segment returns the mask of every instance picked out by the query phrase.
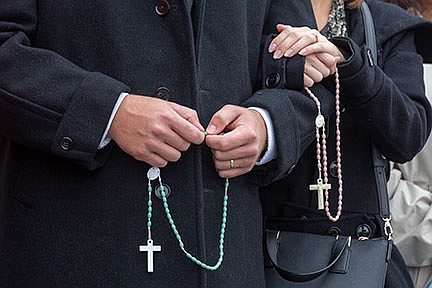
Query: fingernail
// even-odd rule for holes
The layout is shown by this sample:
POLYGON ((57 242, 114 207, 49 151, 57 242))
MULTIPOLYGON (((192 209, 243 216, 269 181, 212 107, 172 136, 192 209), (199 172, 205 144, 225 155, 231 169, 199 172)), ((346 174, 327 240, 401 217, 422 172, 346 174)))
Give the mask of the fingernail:
POLYGON ((276 50, 277 46, 275 43, 272 43, 269 48, 268 51, 270 53, 274 52, 276 50))
POLYGON ((285 52, 284 56, 287 57, 291 57, 294 51, 295 50, 289 49, 285 52))
POLYGON ((215 133, 216 129, 216 126, 215 125, 211 125, 205 130, 209 133, 207 134, 211 134, 215 133))
POLYGON ((281 57, 283 53, 281 50, 277 50, 274 54, 273 57, 274 59, 278 59, 281 58, 281 57))
POLYGON ((309 49, 305 48, 301 50, 298 54, 302 56, 303 56, 309 51, 307 50, 309 49))

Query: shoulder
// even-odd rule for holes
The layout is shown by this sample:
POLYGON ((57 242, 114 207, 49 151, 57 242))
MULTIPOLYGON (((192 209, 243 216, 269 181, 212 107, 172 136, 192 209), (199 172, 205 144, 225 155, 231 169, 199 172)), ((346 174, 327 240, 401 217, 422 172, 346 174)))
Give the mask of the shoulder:
POLYGON ((432 22, 426 19, 412 15, 405 10, 396 5, 383 2, 379 0, 369 0, 367 2, 370 8, 372 16, 374 20, 378 45, 385 43, 386 41, 395 36, 410 31, 414 33, 416 46, 418 51, 424 58, 425 62, 430 63, 432 62, 432 41, 428 40, 432 38, 432 22))

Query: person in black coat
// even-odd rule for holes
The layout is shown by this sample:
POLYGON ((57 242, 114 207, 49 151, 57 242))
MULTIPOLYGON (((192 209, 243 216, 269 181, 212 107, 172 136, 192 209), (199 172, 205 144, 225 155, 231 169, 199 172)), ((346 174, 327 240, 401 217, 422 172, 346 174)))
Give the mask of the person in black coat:
MULTIPOLYGON (((332 187, 329 191, 329 210, 327 214, 324 195, 309 189, 311 184, 315 184, 319 176, 317 165, 317 142, 314 127, 317 109, 310 114, 309 136, 301 139, 302 146, 294 167, 286 177, 260 190, 265 219, 282 219, 291 221, 293 230, 320 234, 337 234, 374 237, 383 235, 378 217, 377 193, 372 158, 372 142, 376 145, 381 153, 389 160, 400 162, 408 161, 421 150, 431 130, 431 108, 425 96, 422 73, 422 62, 432 62, 431 44, 425 41, 431 37, 432 25, 425 20, 410 15, 403 10, 379 1, 368 1, 375 24, 378 53, 377 65, 373 65, 364 46, 364 27, 359 9, 347 7, 361 1, 334 1, 328 6, 331 12, 329 19, 341 18, 347 25, 343 27, 313 17, 321 13, 316 10, 323 1, 273 1, 269 13, 269 22, 264 31, 268 34, 282 32, 280 36, 268 42, 269 52, 262 57, 273 57, 278 59, 272 72, 287 75, 277 87, 302 91, 307 86, 321 101, 335 97, 335 76, 326 77, 334 72, 331 66, 319 76, 314 77, 307 68, 309 57, 318 52, 326 52, 340 59, 337 65, 340 84, 340 143, 342 166, 338 168, 336 140, 335 107, 330 114, 322 113, 325 118, 327 158, 328 176, 328 182, 332 187), (360 223, 368 226, 367 235, 359 235, 357 228, 360 223), (293 48, 297 37, 304 36, 305 45, 293 48), (353 215, 357 215, 361 221, 346 221, 353 215), (318 43, 308 46, 309 52, 302 49, 313 41, 318 43), (340 206, 342 214, 340 220, 337 213, 340 206), (344 193, 338 198, 339 188, 344 193), (289 47, 295 51, 286 54, 289 47), (315 34, 317 28, 323 35, 315 34), (310 79, 317 83, 312 86, 310 79), (297 27, 307 27, 304 31, 297 27), (283 27, 277 24, 291 25, 283 27), (303 77, 292 77, 299 74, 303 77)), ((410 287, 411 284, 402 260, 395 250, 386 283, 387 287, 410 287), (400 268, 407 282, 393 285, 400 268)), ((305 101, 314 102, 305 91, 305 101)), ((296 111, 302 110, 303 106, 298 106, 296 111)), ((286 138, 291 138, 287 130, 286 138)), ((322 180, 325 172, 322 167, 322 180)), ((320 142, 322 151, 324 145, 320 142)))
MULTIPOLYGON (((260 67, 260 41, 269 1, 94 1, 67 0, 63 1, 2 0, 0 12, 0 287, 264 287, 262 247, 262 218, 258 187, 281 177, 293 166, 301 143, 294 139, 291 144, 284 139, 287 130, 298 139, 303 138, 303 120, 315 104, 305 103, 305 112, 293 110, 304 98, 300 92, 277 89, 253 90, 260 67), (229 178, 228 201, 224 200, 225 178, 229 178), (168 197, 166 203, 156 197, 162 198, 162 188, 168 197), (258 167, 254 164, 261 155, 263 164, 258 167), (275 156, 268 156, 274 143, 275 156), (272 139, 270 123, 275 131, 272 139), (204 126, 209 134, 205 139, 204 126)), ((266 77, 269 85, 279 79, 266 77)), ((323 106, 330 107, 330 98, 323 106)))

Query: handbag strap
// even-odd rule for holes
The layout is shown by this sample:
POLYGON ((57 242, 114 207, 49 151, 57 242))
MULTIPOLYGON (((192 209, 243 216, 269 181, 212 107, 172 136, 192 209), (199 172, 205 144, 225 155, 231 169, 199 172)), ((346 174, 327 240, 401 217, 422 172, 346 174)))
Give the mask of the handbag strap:
MULTIPOLYGON (((385 168, 387 164, 385 160, 374 143, 372 141, 372 151, 374 170, 377 188, 378 203, 380 216, 384 222, 384 232, 390 241, 392 238, 392 228, 390 224, 391 216, 390 212, 387 185, 387 181, 385 172, 385 168)), ((369 7, 364 0, 361 5, 361 12, 364 24, 365 38, 365 43, 368 61, 371 67, 377 63, 377 47, 375 29, 373 19, 369 7)))
POLYGON ((276 231, 266 230, 266 242, 268 249, 267 248, 268 255, 274 267, 283 278, 295 282, 303 282, 310 281, 318 277, 324 273, 332 267, 342 256, 346 248, 350 247, 351 240, 351 236, 343 236, 335 237, 335 241, 333 247, 332 252, 329 263, 323 267, 310 272, 294 272, 288 271, 281 267, 278 263, 277 257, 279 245, 279 233, 276 231))

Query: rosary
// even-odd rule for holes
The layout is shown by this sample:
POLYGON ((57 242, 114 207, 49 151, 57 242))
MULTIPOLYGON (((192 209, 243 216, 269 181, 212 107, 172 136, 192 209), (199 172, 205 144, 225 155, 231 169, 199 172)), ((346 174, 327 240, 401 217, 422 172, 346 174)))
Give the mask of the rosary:
POLYGON ((226 177, 223 202, 222 221, 220 232, 219 249, 219 257, 215 265, 209 265, 198 259, 186 250, 184 244, 173 219, 168 205, 167 196, 163 186, 159 168, 155 167, 151 167, 147 172, 148 184, 148 207, 147 224, 148 236, 147 245, 139 245, 139 251, 143 252, 147 252, 147 272, 154 272, 153 253, 161 251, 161 246, 157 245, 153 245, 153 241, 151 231, 152 221, 151 223, 152 215, 152 188, 151 181, 158 179, 160 186, 163 204, 167 218, 175 237, 178 241, 180 249, 183 251, 187 258, 199 266, 207 270, 214 271, 218 269, 222 263, 224 254, 223 249, 227 215, 229 181, 226 177))
POLYGON ((314 101, 317 107, 318 113, 315 119, 316 135, 317 144, 316 145, 316 152, 318 175, 317 183, 309 185, 309 190, 316 190, 318 194, 318 209, 320 210, 324 209, 328 219, 334 222, 338 221, 342 212, 342 201, 343 197, 342 195, 343 189, 341 155, 340 141, 341 137, 339 125, 340 123, 340 103, 339 99, 340 94, 339 87, 340 89, 338 69, 335 73, 336 89, 335 97, 336 115, 336 147, 337 159, 336 157, 337 164, 338 190, 338 203, 337 214, 333 217, 330 212, 329 205, 329 191, 332 185, 328 183, 327 160, 327 148, 326 144, 325 121, 324 117, 321 113, 321 107, 319 99, 316 97, 310 89, 306 88, 305 89, 309 95, 314 101), (320 128, 321 130, 321 136, 320 133, 320 128))

